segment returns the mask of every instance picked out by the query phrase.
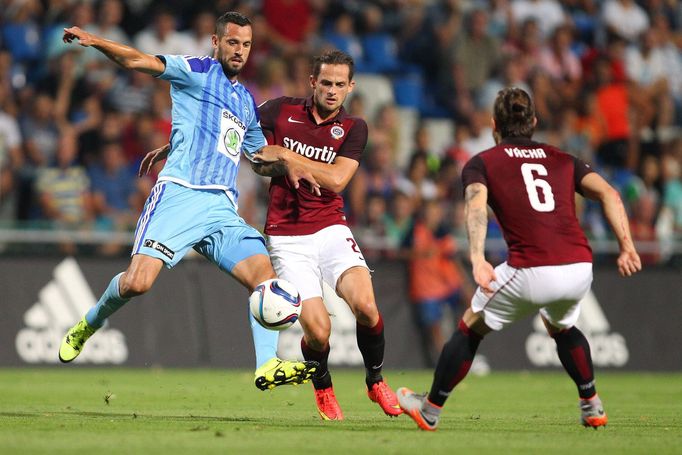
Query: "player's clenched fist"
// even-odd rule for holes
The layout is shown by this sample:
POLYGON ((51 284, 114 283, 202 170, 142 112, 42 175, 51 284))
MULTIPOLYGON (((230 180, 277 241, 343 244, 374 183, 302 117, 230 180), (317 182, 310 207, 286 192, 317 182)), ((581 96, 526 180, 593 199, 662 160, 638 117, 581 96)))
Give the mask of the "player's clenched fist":
POLYGON ((68 43, 72 43, 74 39, 78 39, 78 43, 82 46, 86 47, 90 46, 94 44, 94 36, 76 26, 68 28, 64 28, 63 42, 68 43))

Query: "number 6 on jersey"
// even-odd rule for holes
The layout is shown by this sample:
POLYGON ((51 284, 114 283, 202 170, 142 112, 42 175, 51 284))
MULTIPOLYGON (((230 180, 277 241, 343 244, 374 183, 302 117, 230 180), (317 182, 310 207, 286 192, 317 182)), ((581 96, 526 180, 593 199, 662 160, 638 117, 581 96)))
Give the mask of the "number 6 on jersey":
POLYGON ((532 163, 525 163, 520 166, 522 174, 531 207, 538 212, 550 212, 554 210, 555 206, 554 196, 550 184, 545 180, 539 178, 535 178, 533 174, 535 172, 541 176, 548 176, 546 168, 542 164, 532 163), (540 202, 539 191, 542 191, 544 202, 540 202))

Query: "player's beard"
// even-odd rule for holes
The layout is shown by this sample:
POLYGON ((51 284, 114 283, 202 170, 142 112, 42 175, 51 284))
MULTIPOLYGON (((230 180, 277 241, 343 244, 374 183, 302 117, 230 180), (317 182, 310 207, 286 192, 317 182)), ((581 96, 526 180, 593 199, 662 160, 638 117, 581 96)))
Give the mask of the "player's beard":
POLYGON ((241 71, 241 67, 237 68, 230 66, 229 62, 225 63, 221 61, 221 65, 223 69, 224 74, 230 79, 234 78, 239 75, 240 71, 241 71))

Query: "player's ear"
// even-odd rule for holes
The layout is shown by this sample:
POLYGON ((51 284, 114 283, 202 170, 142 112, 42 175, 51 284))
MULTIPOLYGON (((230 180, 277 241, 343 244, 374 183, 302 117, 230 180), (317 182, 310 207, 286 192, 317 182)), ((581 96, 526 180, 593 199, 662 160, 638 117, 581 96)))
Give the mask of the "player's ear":
POLYGON ((211 38, 212 44, 212 46, 214 50, 218 48, 219 38, 216 34, 213 34, 211 38))
POLYGON ((311 88, 315 89, 316 85, 316 79, 314 75, 310 75, 309 78, 309 80, 311 88))
POLYGON ((352 79, 349 83, 348 93, 350 94, 353 90, 355 86, 355 81, 353 80, 352 79))
POLYGON ((533 128, 535 128, 537 124, 537 117, 534 117, 533 120, 533 128))

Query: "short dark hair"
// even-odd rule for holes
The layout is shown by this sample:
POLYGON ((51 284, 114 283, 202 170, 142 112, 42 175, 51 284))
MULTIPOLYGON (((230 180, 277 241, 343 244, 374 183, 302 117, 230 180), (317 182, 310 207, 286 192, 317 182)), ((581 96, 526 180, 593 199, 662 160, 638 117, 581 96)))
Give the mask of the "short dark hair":
POLYGON ((215 26, 215 33, 219 38, 224 34, 225 30, 225 26, 229 23, 233 23, 240 26, 251 26, 252 24, 249 18, 242 14, 238 12, 234 11, 230 11, 225 13, 219 17, 216 21, 215 26))
POLYGON ((322 64, 339 65, 347 65, 349 68, 349 80, 353 80, 354 70, 354 59, 348 54, 339 50, 333 50, 324 53, 313 58, 313 64, 312 68, 314 77, 319 76, 322 64))
POLYGON ((493 116, 495 121, 496 129, 502 138, 511 137, 524 137, 528 138, 532 137, 534 130, 535 109, 530 95, 522 89, 514 87, 510 87, 499 91, 494 104, 493 116))

